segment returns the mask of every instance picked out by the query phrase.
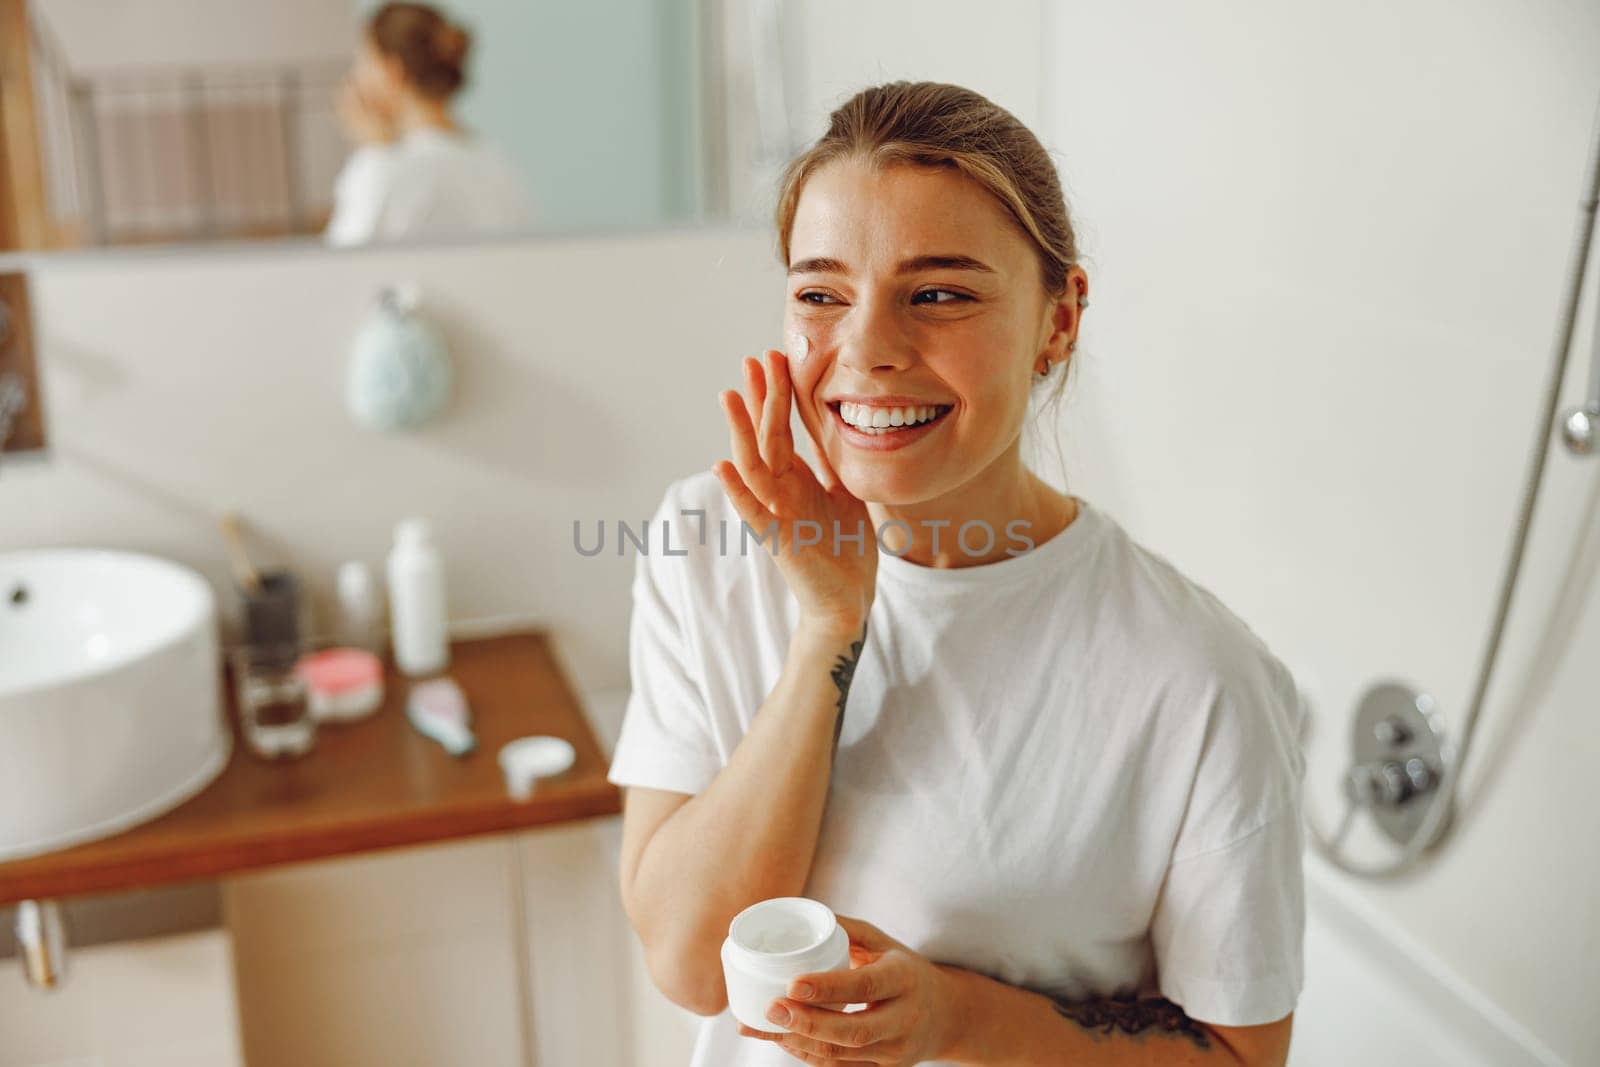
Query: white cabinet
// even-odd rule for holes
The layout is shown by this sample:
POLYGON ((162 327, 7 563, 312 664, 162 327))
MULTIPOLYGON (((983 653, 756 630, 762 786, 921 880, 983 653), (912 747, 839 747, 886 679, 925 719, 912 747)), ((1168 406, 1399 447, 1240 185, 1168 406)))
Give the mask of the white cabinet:
POLYGON ((240 1035, 235 1004, 229 940, 223 929, 68 949, 66 982, 48 993, 25 985, 17 958, 5 960, 0 968, 0 1067, 241 1067, 240 1035))

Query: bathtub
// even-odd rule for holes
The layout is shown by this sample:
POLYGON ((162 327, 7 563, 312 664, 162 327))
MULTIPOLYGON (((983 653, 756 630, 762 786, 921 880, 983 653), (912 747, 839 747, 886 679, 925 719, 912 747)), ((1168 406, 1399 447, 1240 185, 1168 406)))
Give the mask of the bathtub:
MULTIPOLYGON (((1390 919, 1362 900, 1345 876, 1311 853, 1305 859, 1307 918, 1305 950, 1306 982, 1296 1009, 1289 1067, 1348 1067, 1352 1064, 1404 1063, 1408 1067, 1570 1067, 1493 1004, 1435 961, 1390 919)), ((701 1018, 670 1003, 653 988, 636 950, 634 987, 637 1030, 652 1035, 652 1041, 639 1043, 635 1067, 664 1067, 687 1064, 701 1018)), ((585 693, 584 702, 607 754, 615 743, 628 693, 624 689, 585 693)), ((613 852, 620 848, 620 820, 608 829, 613 852)))
POLYGON ((1296 1009, 1289 1067, 1346 1067, 1353 1063, 1405 1063, 1407 1067, 1568 1067, 1564 1062, 1498 1007, 1423 951, 1395 921, 1375 910, 1352 891, 1350 879, 1314 854, 1305 859, 1307 915, 1305 954, 1306 982, 1296 1009))

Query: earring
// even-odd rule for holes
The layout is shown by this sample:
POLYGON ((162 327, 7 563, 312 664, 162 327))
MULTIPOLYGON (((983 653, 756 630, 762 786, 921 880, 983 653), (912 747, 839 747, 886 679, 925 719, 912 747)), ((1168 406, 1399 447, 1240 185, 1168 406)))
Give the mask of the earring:
POLYGON ((1087 307, 1089 302, 1086 294, 1079 294, 1077 301, 1077 306, 1081 309, 1087 307))
MULTIPOLYGON (((1051 361, 1046 360, 1044 369, 1037 371, 1037 376, 1041 379, 1047 378, 1054 365, 1051 361)), ((1068 348, 1069 354, 1075 350, 1076 342, 1074 341, 1069 343, 1068 348)))

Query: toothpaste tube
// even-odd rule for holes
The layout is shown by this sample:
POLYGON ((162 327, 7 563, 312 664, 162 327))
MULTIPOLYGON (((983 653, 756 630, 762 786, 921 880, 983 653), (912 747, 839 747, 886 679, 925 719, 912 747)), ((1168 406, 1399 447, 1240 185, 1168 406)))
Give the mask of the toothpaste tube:
POLYGON ((465 696, 452 678, 442 677, 413 685, 409 691, 406 707, 407 718, 419 733, 439 743, 451 755, 462 756, 476 749, 476 739, 470 727, 470 714, 465 696))

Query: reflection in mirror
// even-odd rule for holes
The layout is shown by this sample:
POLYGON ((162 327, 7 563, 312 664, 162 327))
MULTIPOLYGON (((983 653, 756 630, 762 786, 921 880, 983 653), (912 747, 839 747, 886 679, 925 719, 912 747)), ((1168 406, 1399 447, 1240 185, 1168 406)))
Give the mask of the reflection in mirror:
POLYGON ((146 0, 0 0, 0 59, 7 70, 27 72, 0 113, 4 170, 0 199, 0 251, 302 237, 339 245, 555 228, 589 230, 686 222, 707 217, 703 137, 707 97, 698 69, 705 13, 717 4, 628 0, 602 5, 494 0, 455 0, 435 5, 351 0, 146 0))

